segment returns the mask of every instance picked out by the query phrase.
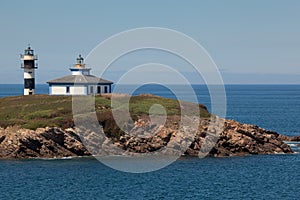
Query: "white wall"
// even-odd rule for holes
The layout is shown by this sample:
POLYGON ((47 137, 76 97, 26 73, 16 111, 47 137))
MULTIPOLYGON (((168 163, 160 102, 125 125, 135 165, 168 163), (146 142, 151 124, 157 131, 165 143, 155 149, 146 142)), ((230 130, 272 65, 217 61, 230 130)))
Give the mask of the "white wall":
POLYGON ((49 91, 51 95, 65 95, 66 93, 66 87, 64 86, 50 86, 49 91))
MULTIPOLYGON (((98 89, 98 85, 78 86, 79 85, 73 86, 69 86, 69 93, 67 93, 67 85, 53 85, 49 87, 49 94, 52 95, 84 95, 93 94, 97 94, 98 89), (92 86, 92 90, 91 91, 91 86, 92 86)), ((101 93, 103 94, 105 91, 105 89, 103 88, 107 87, 107 91, 109 94, 109 85, 105 86, 106 85, 101 85, 101 93)))
POLYGON ((35 78, 35 69, 28 69, 24 68, 24 79, 28 79, 35 78))
POLYGON ((29 90, 31 89, 24 88, 24 95, 29 95, 30 91, 32 93, 30 94, 35 94, 35 90, 33 89, 29 90))
POLYGON ((87 90, 86 86, 70 86, 70 95, 85 95, 87 94, 87 90))
POLYGON ((71 92, 67 93, 67 86, 65 85, 57 86, 53 85, 49 87, 49 91, 50 95, 86 95, 86 91, 87 92, 86 86, 69 86, 70 90, 69 91, 71 92))

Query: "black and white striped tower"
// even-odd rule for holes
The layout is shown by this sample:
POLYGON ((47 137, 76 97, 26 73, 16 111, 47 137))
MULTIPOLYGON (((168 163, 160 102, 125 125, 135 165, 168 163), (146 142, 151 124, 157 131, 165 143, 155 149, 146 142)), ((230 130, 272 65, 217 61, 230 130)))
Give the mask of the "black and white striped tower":
POLYGON ((37 55, 34 55, 34 50, 30 48, 30 46, 29 45, 27 49, 25 49, 24 54, 21 54, 21 60, 23 61, 21 65, 21 68, 24 69, 24 95, 33 95, 35 91, 35 69, 37 69, 37 63, 35 62, 37 59, 37 55))

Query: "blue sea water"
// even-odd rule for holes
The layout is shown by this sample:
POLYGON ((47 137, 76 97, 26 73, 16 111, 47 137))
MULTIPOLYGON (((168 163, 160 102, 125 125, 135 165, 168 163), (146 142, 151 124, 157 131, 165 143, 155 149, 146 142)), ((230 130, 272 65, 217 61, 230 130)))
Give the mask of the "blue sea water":
MULTIPOLYGON (((82 158, 50 160, 0 160, 0 199, 300 199, 300 153, 292 155, 266 155, 228 158, 207 158, 203 159, 191 158, 182 158, 167 167, 157 171, 143 174, 133 174, 116 171, 109 168, 92 158, 82 158)), ((273 130, 286 135, 300 135, 300 85, 226 85, 227 105, 227 113, 226 117, 232 119, 251 124, 256 124, 264 128, 273 130)), ((174 98, 174 94, 162 86, 154 85, 147 85, 136 90, 134 94, 147 93, 174 98)), ((0 85, 0 97, 22 95, 22 85, 0 85)), ((193 86, 198 96, 198 101, 204 104, 210 109, 210 96, 205 86, 193 86)), ((36 93, 48 93, 48 85, 38 85, 36 93)), ((124 86, 124 92, 129 91, 129 86, 124 86)))

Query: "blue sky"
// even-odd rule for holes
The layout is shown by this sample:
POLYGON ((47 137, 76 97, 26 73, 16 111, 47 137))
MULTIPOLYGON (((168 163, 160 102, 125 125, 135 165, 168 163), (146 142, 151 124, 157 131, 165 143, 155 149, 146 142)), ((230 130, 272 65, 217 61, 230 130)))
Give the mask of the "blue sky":
MULTIPOLYGON (((19 54, 30 44, 35 50, 39 57, 39 66, 36 77, 38 83, 44 83, 48 80, 69 74, 68 67, 72 64, 79 53, 85 56, 97 45, 102 41, 119 32, 134 28, 151 26, 169 28, 185 33, 200 43, 209 53, 221 71, 225 83, 230 84, 300 84, 300 1, 258 0, 245 1, 235 0, 219 1, 215 0, 209 1, 161 1, 157 0, 149 1, 88 1, 48 1, 28 0, 24 1, 8 0, 1 0, 0 5, 0 42, 1 46, 0 55, 1 83, 23 83, 22 72, 20 65, 19 54)), ((139 53, 114 63, 115 68, 120 71, 108 74, 104 77, 113 80, 117 78, 116 74, 124 73, 130 66, 145 62, 167 60, 170 64, 179 65, 184 63, 170 56, 159 55, 159 52, 149 52, 139 53)), ((198 79, 192 74, 183 70, 184 74, 192 81, 198 79)))

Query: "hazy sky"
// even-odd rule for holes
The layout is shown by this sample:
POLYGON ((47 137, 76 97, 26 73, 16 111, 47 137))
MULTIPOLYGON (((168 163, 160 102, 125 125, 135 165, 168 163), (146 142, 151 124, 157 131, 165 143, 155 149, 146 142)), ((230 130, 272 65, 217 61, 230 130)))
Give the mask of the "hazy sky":
MULTIPOLYGON (((200 43, 209 53, 221 71, 225 83, 253 83, 300 84, 300 1, 282 0, 256 0, 242 1, 238 0, 214 1, 164 1, 160 0, 144 1, 111 1, 54 1, 32 1, 0 0, 0 23, 1 27, 0 38, 1 49, 0 54, 1 83, 23 83, 23 75, 20 65, 19 55, 26 48, 29 42, 39 56, 39 66, 36 77, 38 83, 44 83, 48 80, 69 74, 68 68, 75 60, 80 52, 84 57, 100 42, 116 33, 129 29, 149 26, 170 28, 185 33, 200 43)), ((148 51, 128 57, 114 64, 118 70, 114 73, 108 73, 106 78, 116 81, 117 75, 127 70, 130 66, 154 60, 156 62, 169 59, 170 63, 176 65, 185 64, 170 56, 161 55, 157 52, 148 51)), ((183 70, 186 76, 192 80, 196 80, 191 73, 183 70)))

